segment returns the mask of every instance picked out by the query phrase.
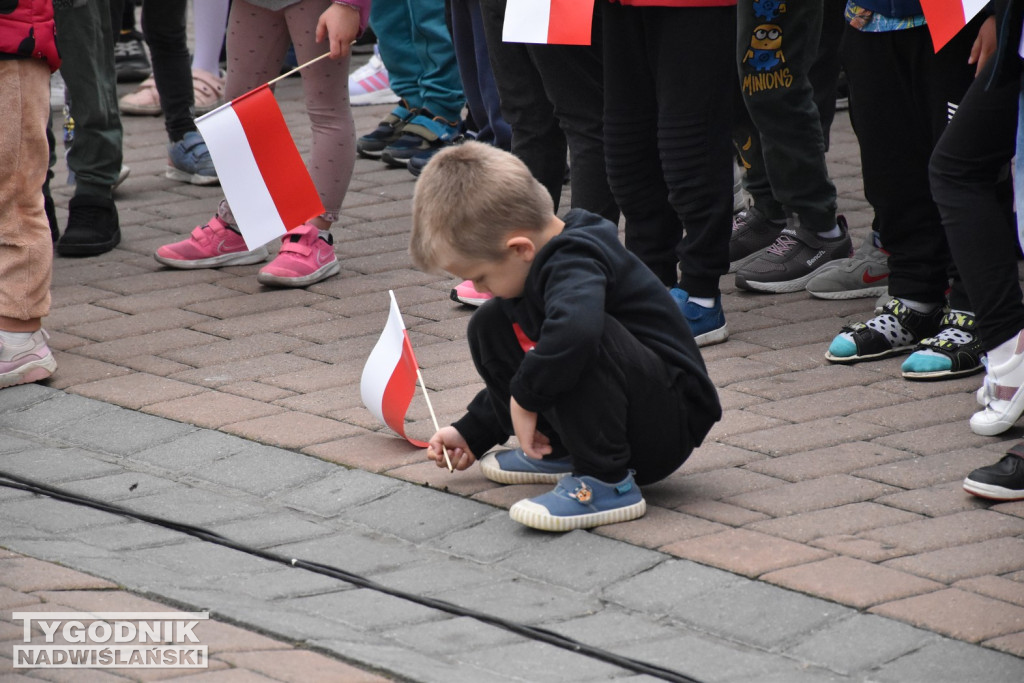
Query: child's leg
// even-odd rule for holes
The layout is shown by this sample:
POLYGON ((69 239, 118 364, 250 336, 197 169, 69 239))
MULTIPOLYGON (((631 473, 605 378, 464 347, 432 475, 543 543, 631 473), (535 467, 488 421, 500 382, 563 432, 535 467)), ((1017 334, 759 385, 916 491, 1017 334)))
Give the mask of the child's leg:
POLYGON ((644 47, 647 43, 643 18, 649 8, 625 7, 615 3, 603 3, 604 83, 604 144, 609 185, 626 221, 625 245, 653 271, 667 287, 677 283, 677 263, 676 248, 682 236, 682 226, 667 199, 668 193, 659 159, 657 134, 658 108, 654 77, 644 47))
POLYGON ((49 113, 49 69, 43 61, 34 59, 0 61, 0 114, 8 133, 0 136, 0 194, 0 330, 12 332, 32 332, 39 329, 40 319, 49 312, 53 248, 41 190, 46 178, 49 154, 46 132, 49 113))
MULTIPOLYGON (((350 182, 355 162, 355 133, 348 92, 349 58, 337 60, 325 59, 302 70, 302 81, 306 107, 310 119, 312 132, 311 157, 308 168, 326 210, 324 215, 312 221, 322 230, 328 229, 336 219, 350 182)), ((299 65, 321 55, 329 49, 327 42, 315 43, 315 33, 318 17, 330 4, 329 0, 302 0, 283 11, 299 65)))
MULTIPOLYGON (((462 434, 470 442, 470 446, 476 456, 480 457, 487 448, 495 442, 502 443, 514 433, 510 413, 510 383, 525 354, 516 336, 512 322, 505 313, 498 301, 490 300, 478 309, 471 318, 467 331, 467 338, 474 363, 487 388, 487 400, 499 423, 502 433, 493 435, 490 445, 474 448, 475 435, 462 434)), ((538 430, 550 439, 553 450, 551 457, 558 458, 566 455, 558 435, 543 416, 538 416, 538 430)))
POLYGON ((583 374, 574 390, 561 397, 553 409, 544 413, 556 430, 573 461, 573 474, 591 476, 608 483, 621 482, 629 469, 636 470, 635 479, 640 484, 658 481, 677 469, 693 451, 694 441, 690 431, 691 417, 690 400, 685 393, 690 383, 680 370, 670 368, 652 351, 643 345, 614 318, 605 316, 605 330, 595 362, 583 374))

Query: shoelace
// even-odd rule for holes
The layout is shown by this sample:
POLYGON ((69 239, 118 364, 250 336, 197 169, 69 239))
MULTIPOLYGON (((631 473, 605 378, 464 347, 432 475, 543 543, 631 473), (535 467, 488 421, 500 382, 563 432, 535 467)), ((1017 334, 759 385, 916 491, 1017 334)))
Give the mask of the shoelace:
POLYGON ((779 256, 784 256, 799 242, 796 238, 783 233, 768 247, 766 249, 766 253, 768 253, 779 256))

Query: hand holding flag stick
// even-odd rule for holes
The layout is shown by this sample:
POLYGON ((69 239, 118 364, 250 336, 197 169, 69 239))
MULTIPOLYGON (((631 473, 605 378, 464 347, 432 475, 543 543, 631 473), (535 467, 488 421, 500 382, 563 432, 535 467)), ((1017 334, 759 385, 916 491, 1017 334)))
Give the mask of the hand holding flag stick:
MULTIPOLYGON (((440 428, 429 397, 422 375, 417 364, 417 377, 431 417, 435 428, 435 432, 440 431, 440 428)), ((441 446, 447 468, 451 474, 454 470, 448 451, 446 447, 442 442, 441 446)))

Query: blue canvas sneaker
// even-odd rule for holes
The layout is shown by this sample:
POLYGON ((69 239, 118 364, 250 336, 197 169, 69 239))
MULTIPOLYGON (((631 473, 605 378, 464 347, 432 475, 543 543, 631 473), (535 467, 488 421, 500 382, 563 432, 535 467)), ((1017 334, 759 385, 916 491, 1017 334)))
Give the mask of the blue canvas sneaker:
POLYGON ((620 482, 609 484, 589 476, 566 476, 560 479, 553 491, 531 499, 520 500, 510 508, 510 518, 534 529, 558 532, 595 527, 601 525, 629 521, 643 516, 646 511, 646 503, 630 472, 620 482))
POLYGON ((725 342, 728 338, 728 330, 721 302, 721 296, 716 296, 714 308, 706 308, 689 300, 689 293, 679 288, 672 288, 669 293, 676 301, 685 317, 698 346, 705 346, 725 342))
POLYGON ((564 476, 572 472, 571 458, 567 457, 559 459, 537 459, 527 456, 522 449, 515 449, 486 454, 479 462, 485 477, 489 480, 504 484, 516 484, 555 483, 564 476))
POLYGON ((207 145, 198 131, 190 131, 179 141, 168 144, 168 164, 164 176, 170 179, 202 186, 216 184, 220 182, 207 145))

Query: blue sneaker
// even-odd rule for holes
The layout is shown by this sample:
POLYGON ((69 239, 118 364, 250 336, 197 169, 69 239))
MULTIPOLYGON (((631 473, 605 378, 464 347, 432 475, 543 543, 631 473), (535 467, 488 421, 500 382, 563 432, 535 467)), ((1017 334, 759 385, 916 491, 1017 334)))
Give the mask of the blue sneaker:
POLYGON ((714 307, 709 309, 690 301, 688 293, 677 287, 670 289, 670 294, 676 301, 685 317, 698 346, 706 346, 724 342, 728 339, 728 330, 721 302, 720 295, 716 297, 714 307))
POLYGON ((380 158, 391 167, 407 167, 410 159, 418 154, 431 150, 437 150, 453 144, 459 136, 459 125, 434 114, 425 108, 421 108, 405 125, 399 137, 384 148, 380 158))
POLYGON ((169 153, 168 166, 164 176, 170 179, 189 183, 195 185, 211 185, 220 183, 213 162, 206 144, 198 131, 189 131, 180 141, 170 144, 168 148, 169 153))
POLYGON ((510 508, 510 515, 512 519, 529 527, 546 531, 564 531, 589 528, 601 525, 629 521, 643 516, 646 511, 646 503, 630 472, 624 479, 617 483, 609 484, 589 476, 566 476, 559 480, 553 491, 531 499, 520 500, 510 508))
POLYGON ((504 484, 555 483, 564 476, 572 472, 571 458, 567 457, 559 459, 537 459, 529 457, 520 449, 515 449, 486 454, 479 462, 485 477, 489 480, 504 484))
POLYGON ((405 125, 417 114, 418 110, 410 108, 405 100, 401 100, 399 104, 383 119, 373 131, 358 138, 356 146, 357 152, 360 156, 375 159, 381 158, 383 150, 401 137, 405 125))

